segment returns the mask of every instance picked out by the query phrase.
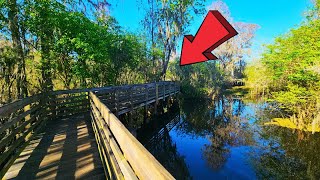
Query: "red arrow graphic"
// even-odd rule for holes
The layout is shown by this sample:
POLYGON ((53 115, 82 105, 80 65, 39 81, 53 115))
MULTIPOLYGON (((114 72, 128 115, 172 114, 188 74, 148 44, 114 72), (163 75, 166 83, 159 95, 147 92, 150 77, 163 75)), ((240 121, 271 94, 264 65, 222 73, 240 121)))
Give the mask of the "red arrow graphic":
POLYGON ((238 34, 237 32, 225 18, 221 15, 219 11, 215 10, 208 11, 208 13, 198 31, 195 36, 189 35, 185 35, 183 41, 180 60, 180 66, 185 65, 192 64, 209 60, 214 60, 218 58, 211 53, 214 49, 229 39, 238 34))

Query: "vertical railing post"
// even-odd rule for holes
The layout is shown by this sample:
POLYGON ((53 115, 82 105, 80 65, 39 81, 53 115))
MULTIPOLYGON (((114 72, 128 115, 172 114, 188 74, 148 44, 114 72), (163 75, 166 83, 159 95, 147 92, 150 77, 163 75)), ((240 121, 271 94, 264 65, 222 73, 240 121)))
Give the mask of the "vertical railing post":
POLYGON ((49 100, 48 102, 47 100, 48 109, 51 113, 51 117, 49 118, 52 120, 56 118, 54 117, 56 117, 58 113, 57 112, 58 110, 56 102, 56 95, 53 94, 51 90, 50 92, 44 92, 48 94, 49 100))
MULTIPOLYGON (((28 111, 29 109, 30 111, 30 106, 32 105, 29 104, 24 107, 24 112, 28 111)), ((31 116, 29 113, 26 117, 25 115, 25 121, 29 121, 31 117, 31 116)), ((27 129, 31 127, 29 123, 27 126, 26 124, 26 127, 27 129)))
POLYGON ((165 94, 165 88, 166 84, 167 83, 163 82, 163 101, 165 101, 165 96, 166 92, 165 94))
POLYGON ((148 85, 145 85, 145 99, 144 114, 144 122, 145 124, 148 116, 148 106, 149 96, 149 92, 148 85))
POLYGON ((129 116, 129 122, 132 122, 133 110, 133 95, 135 90, 134 86, 130 86, 132 87, 128 88, 127 93, 129 93, 129 109, 130 107, 129 116))
POLYGON ((156 97, 156 104, 158 104, 158 100, 159 96, 158 91, 158 83, 155 83, 156 97))
POLYGON ((158 84, 156 81, 155 83, 156 97, 154 105, 154 110, 155 114, 157 114, 157 110, 158 102, 159 94, 158 87, 159 89, 158 84))
POLYGON ((174 81, 172 85, 173 90, 172 91, 174 96, 175 94, 175 83, 174 81))
POLYGON ((86 92, 86 96, 88 104, 88 110, 90 113, 91 109, 90 98, 90 91, 86 91, 85 94, 86 92))
POLYGON ((129 90, 129 95, 130 101, 129 99, 130 103, 130 110, 132 113, 133 109, 133 96, 132 95, 135 91, 134 85, 133 87, 132 85, 131 90, 129 90))
POLYGON ((114 95, 115 109, 115 114, 118 118, 119 110, 119 101, 118 94, 118 90, 116 87, 114 90, 114 95))
POLYGON ((173 88, 173 83, 171 82, 170 81, 169 88, 170 97, 171 99, 173 93, 173 89, 172 86, 173 88))
POLYGON ((149 99, 149 92, 148 85, 145 85, 145 108, 147 108, 147 104, 149 99))

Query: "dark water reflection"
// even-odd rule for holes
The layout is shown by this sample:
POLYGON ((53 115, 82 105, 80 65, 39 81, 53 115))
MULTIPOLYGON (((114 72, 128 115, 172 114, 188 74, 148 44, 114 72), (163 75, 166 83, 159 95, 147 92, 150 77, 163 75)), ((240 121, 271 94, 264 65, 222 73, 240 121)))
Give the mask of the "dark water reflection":
POLYGON ((267 126, 262 126, 263 122, 269 121, 273 117, 280 116, 273 111, 272 112, 269 104, 258 102, 247 102, 242 99, 222 96, 215 101, 203 100, 196 99, 191 100, 181 99, 179 103, 181 108, 168 108, 168 111, 156 117, 148 123, 143 125, 137 131, 137 137, 152 154, 178 179, 290 179, 320 179, 320 139, 319 134, 312 135, 312 134, 282 128, 267 126))

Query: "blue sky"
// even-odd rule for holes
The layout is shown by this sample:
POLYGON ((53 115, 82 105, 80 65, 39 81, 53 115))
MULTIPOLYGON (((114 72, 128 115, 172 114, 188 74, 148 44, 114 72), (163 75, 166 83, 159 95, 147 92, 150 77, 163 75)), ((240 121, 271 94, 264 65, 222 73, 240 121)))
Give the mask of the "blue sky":
MULTIPOLYGON (((297 27, 304 19, 303 15, 311 5, 310 0, 259 0, 261 1, 253 0, 223 0, 229 7, 232 16, 235 22, 236 21, 258 24, 260 26, 253 41, 254 45, 253 50, 253 56, 259 55, 262 50, 260 45, 271 43, 275 37, 283 34, 289 31, 290 28, 297 27)), ((111 13, 118 21, 123 28, 132 32, 144 30, 139 24, 143 16, 143 12, 141 2, 142 0, 121 0, 115 1, 112 2, 111 13)), ((195 34, 202 22, 203 17, 196 17, 189 28, 191 34, 195 34)), ((209 6, 214 0, 207 0, 206 6, 209 6)))

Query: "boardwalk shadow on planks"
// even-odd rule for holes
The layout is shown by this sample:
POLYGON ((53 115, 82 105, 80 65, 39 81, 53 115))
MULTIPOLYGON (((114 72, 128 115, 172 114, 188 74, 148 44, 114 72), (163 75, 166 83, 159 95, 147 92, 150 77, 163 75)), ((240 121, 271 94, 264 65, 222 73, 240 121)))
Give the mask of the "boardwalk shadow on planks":
POLYGON ((84 115, 79 115, 68 118, 49 121, 43 131, 37 134, 34 138, 15 161, 6 174, 4 178, 7 179, 29 179, 27 180, 36 179, 105 179, 103 171, 103 167, 101 163, 91 124, 88 117, 84 115))

